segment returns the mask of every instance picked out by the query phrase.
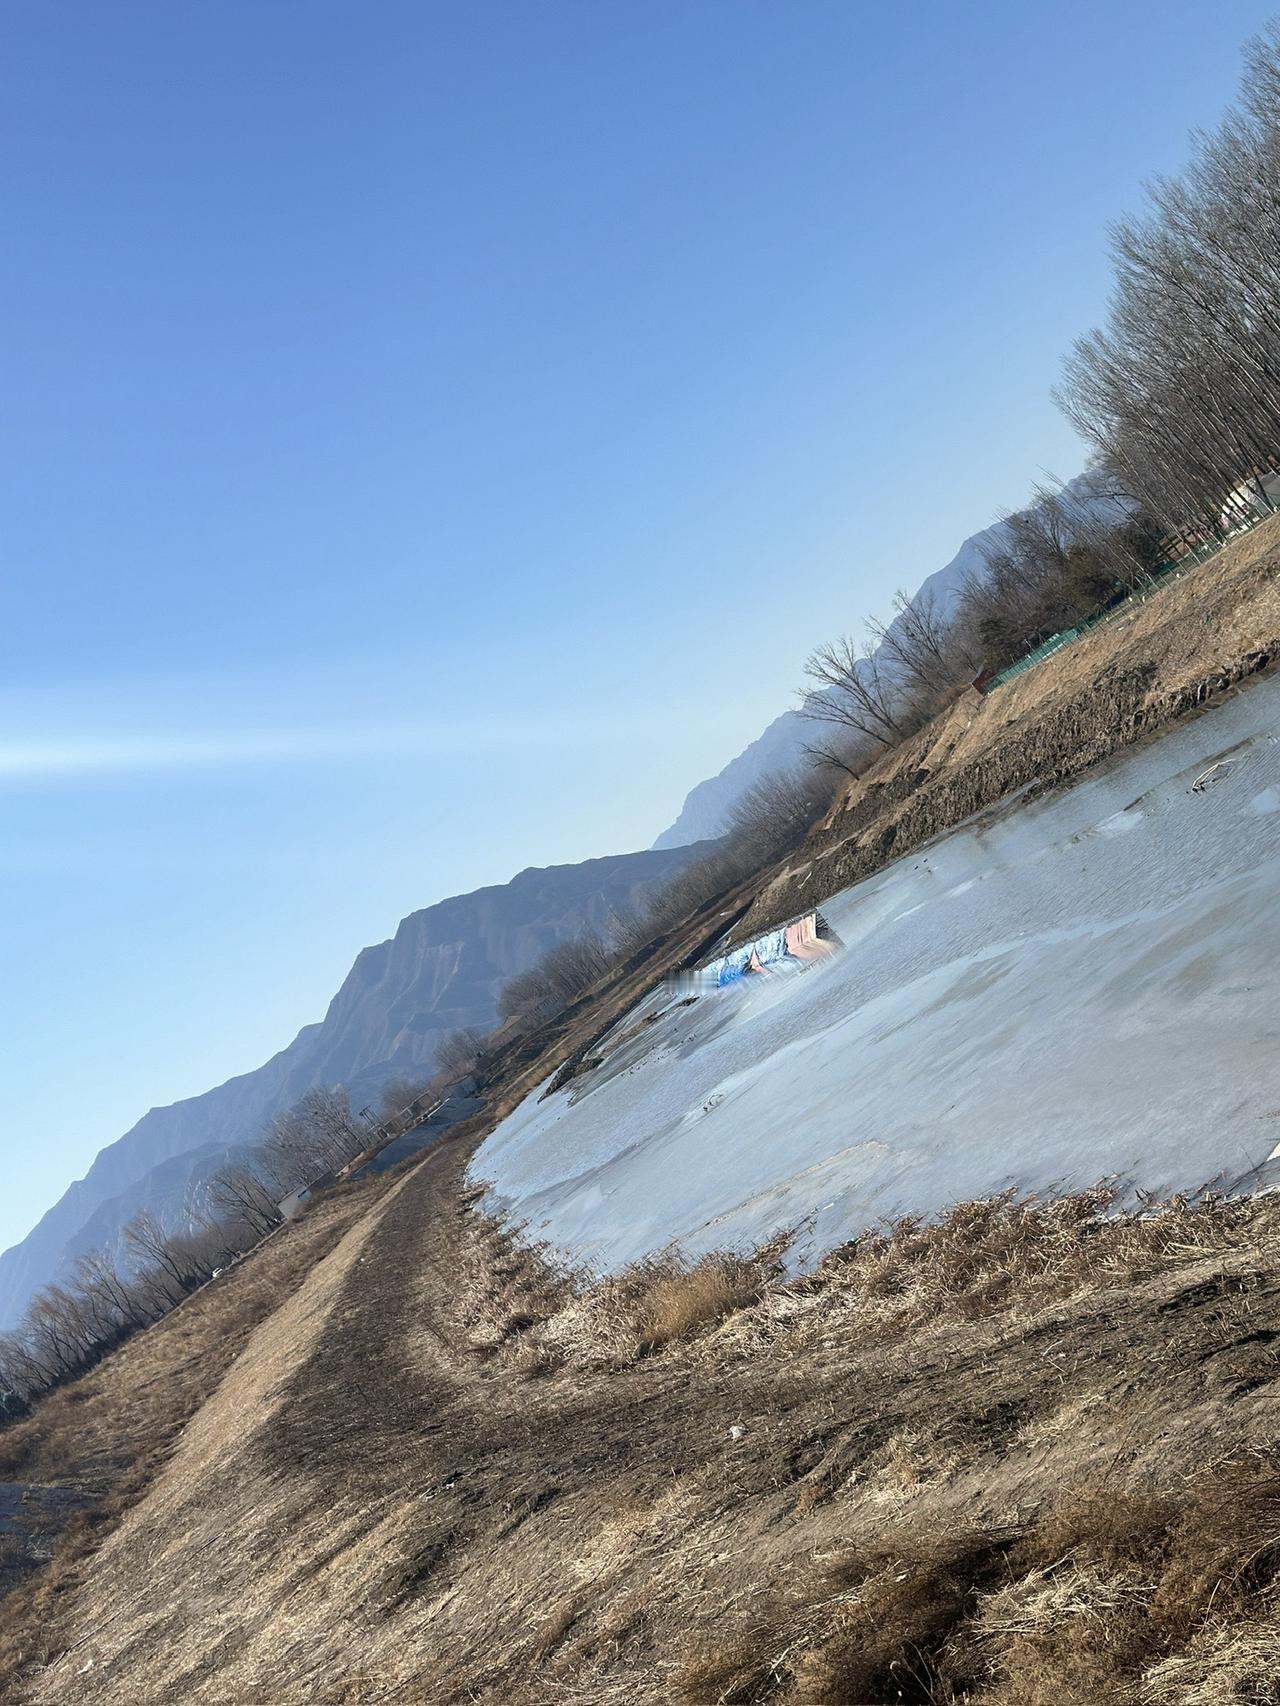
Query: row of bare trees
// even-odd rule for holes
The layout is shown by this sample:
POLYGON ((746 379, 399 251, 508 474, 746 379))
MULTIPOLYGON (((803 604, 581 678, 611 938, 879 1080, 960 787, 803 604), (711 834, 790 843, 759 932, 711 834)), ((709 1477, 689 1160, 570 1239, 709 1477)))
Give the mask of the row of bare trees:
MULTIPOLYGON (((352 1111, 346 1091, 339 1089, 314 1089, 269 1121, 258 1142, 214 1174, 176 1228, 167 1227, 153 1211, 142 1211, 126 1224, 115 1249, 80 1255, 66 1281, 48 1285, 34 1296, 19 1327, 0 1336, 0 1419, 21 1411, 41 1392, 86 1369, 138 1329, 154 1321, 282 1223, 281 1203, 297 1190, 335 1172, 366 1148, 372 1127, 352 1111)), ((406 1086, 389 1087, 389 1099, 397 1098, 406 1086)))
POLYGON ((207 1199, 214 1218, 253 1240, 264 1236, 281 1222, 280 1204, 297 1190, 334 1175, 368 1147, 376 1127, 365 1115, 353 1112, 347 1090, 339 1087, 310 1089, 295 1104, 271 1117, 256 1144, 214 1174, 207 1188, 207 1199))
POLYGON ((154 1214, 143 1210, 123 1228, 118 1256, 96 1251, 79 1257, 66 1281, 47 1285, 33 1298, 19 1327, 0 1336, 0 1420, 22 1412, 38 1394, 91 1366, 132 1333, 159 1318, 246 1248, 239 1226, 206 1215, 181 1232, 166 1230, 154 1214))
POLYGON ((1240 99, 1215 130, 1194 134, 1190 163, 1180 175, 1152 180, 1143 213, 1117 222, 1111 233, 1114 287, 1106 323, 1075 343, 1057 397, 1066 414, 1124 485, 1170 533, 1210 540, 1273 508, 1262 481, 1275 468, 1280 432, 1280 25, 1274 24, 1247 45, 1240 99))
POLYGON ((945 607, 934 596, 898 594, 890 623, 870 622, 863 642, 846 637, 819 647, 807 662, 801 709, 815 727, 808 754, 815 762, 859 774, 875 756, 914 734, 966 681, 1010 663, 1048 637, 1135 589, 1163 559, 1191 545, 1223 539, 1238 527, 1273 513, 1280 438, 1280 25, 1273 25, 1247 45, 1241 97, 1216 130, 1193 136, 1190 164, 1181 175, 1152 181, 1143 214, 1120 221, 1111 232, 1114 286, 1107 323, 1075 343, 1056 400, 1096 454, 1087 495, 1041 488, 1025 510, 1006 516, 983 553, 985 561, 945 607))
POLYGON ((996 670, 1022 656, 1038 642, 1135 589, 1161 560, 1165 544, 1159 524, 1098 471, 1084 491, 1040 489, 1025 510, 1005 516, 983 545, 981 563, 946 604, 927 588, 913 598, 897 593, 891 622, 869 621, 863 643, 846 636, 818 647, 808 660, 800 710, 816 729, 806 748, 814 763, 857 775, 879 753, 909 738, 982 671, 996 670))
POLYGON ((609 944, 597 934, 585 932, 578 937, 556 944, 548 949, 532 967, 511 977, 499 992, 498 1009, 502 1020, 517 1019, 527 1026, 562 1009, 584 992, 608 970, 613 960, 609 944))

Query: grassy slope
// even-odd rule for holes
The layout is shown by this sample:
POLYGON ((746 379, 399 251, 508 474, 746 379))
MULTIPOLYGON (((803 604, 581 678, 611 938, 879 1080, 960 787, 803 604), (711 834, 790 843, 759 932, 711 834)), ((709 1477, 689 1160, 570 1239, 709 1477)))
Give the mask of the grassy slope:
MULTIPOLYGON (((109 1498, 38 1585, 6 1603, 7 1698, 51 1701, 818 1700, 1166 1701, 1273 1700, 1264 1678, 1280 1669, 1271 1551, 1280 1541, 1270 1459, 1280 1304, 1276 1228, 1266 1206, 1195 1223, 1179 1248, 1129 1248, 1103 1259, 1029 1237, 1029 1273, 968 1224, 950 1242, 873 1274, 847 1263, 808 1292, 729 1275, 641 1277, 633 1294, 575 1299, 459 1204, 458 1175, 476 1132, 459 1134, 385 1193, 337 1197, 3 1438, 13 1478, 90 1481, 109 1498), (681 1336, 724 1306, 727 1321, 681 1336), (669 1342, 636 1362, 638 1340, 669 1342)), ((1277 640, 1280 525, 1272 522, 1120 626, 1095 635, 985 701, 964 701, 849 795, 796 867, 778 874, 756 918, 827 892, 1012 788, 1093 762, 1248 671, 1277 640)), ((618 1012, 651 977, 749 903, 745 889, 625 972, 534 1044, 513 1048, 492 1110, 498 1113, 618 1012)))
POLYGON ((1280 1218, 1273 1201, 1100 1229, 1079 1210, 966 1212, 944 1228, 838 1256, 811 1282, 714 1285, 693 1275, 694 1307, 674 1310, 679 1335, 646 1357, 655 1312, 673 1320, 673 1275, 656 1273, 577 1298, 457 1198, 461 1146, 430 1157, 320 1265, 312 1283, 258 1330, 143 1501, 86 1569, 58 1624, 69 1656, 28 1680, 28 1698, 44 1702, 621 1702, 981 1700, 992 1704, 1273 1699, 1227 1689, 1250 1677, 1261 1691, 1279 1660, 1280 1489, 1273 1441, 1280 1315, 1280 1218))
POLYGON ((50 1569, 5 1600, 0 1636, 0 1689, 28 1664, 41 1664, 62 1653, 57 1614, 80 1581, 80 1567, 159 1473, 189 1424, 216 1390, 255 1329, 314 1275, 318 1264, 386 1189, 380 1182, 330 1195, 302 1220, 286 1226, 219 1279, 202 1288, 175 1311, 127 1343, 92 1371, 44 1398, 29 1419, 0 1432, 0 1477, 18 1483, 67 1486, 92 1496, 94 1505, 75 1519, 50 1569))

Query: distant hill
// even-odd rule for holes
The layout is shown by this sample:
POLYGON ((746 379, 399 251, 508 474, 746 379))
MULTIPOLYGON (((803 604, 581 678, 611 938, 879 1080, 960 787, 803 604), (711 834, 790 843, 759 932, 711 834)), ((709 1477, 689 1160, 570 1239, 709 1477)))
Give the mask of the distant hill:
MULTIPOLYGON (((696 785, 688 794, 677 820, 653 842, 654 849, 665 849, 724 834, 732 806, 746 789, 769 773, 796 768, 805 762, 804 747, 816 737, 816 725, 792 709, 779 715, 758 738, 713 777, 696 785)), ((983 574, 989 550, 998 549, 1009 525, 1002 519, 965 540, 951 562, 925 579, 912 600, 931 595, 944 615, 955 605, 968 579, 983 574)), ((1109 512, 1118 520, 1120 511, 1115 499, 1100 493, 1098 477, 1085 472, 1063 488, 1064 503, 1095 516, 1109 512)), ((814 644, 835 635, 813 635, 814 644)))
POLYGON ((313 1086, 346 1085, 357 1108, 393 1078, 430 1072, 438 1038, 457 1027, 491 1027, 496 1017, 496 995, 506 978, 530 966, 547 947, 589 928, 605 928, 612 913, 625 910, 681 867, 696 849, 684 848, 601 857, 578 864, 524 870, 509 882, 448 899, 404 918, 392 939, 362 951, 320 1023, 309 1025, 264 1065, 201 1095, 148 1112, 129 1132, 98 1155, 85 1178, 74 1183, 22 1242, 0 1255, 0 1326, 12 1326, 37 1288, 60 1275, 79 1252, 113 1245, 123 1224, 144 1205, 176 1223, 198 1197, 200 1184, 236 1149, 252 1143, 267 1119, 313 1086))

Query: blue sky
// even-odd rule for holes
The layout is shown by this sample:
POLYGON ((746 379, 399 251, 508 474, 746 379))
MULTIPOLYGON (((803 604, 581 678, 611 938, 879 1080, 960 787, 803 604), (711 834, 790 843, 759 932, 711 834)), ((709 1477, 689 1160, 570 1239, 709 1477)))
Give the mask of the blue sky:
POLYGON ((417 907, 534 865, 645 845, 676 815, 686 789, 724 764, 791 700, 808 650, 918 582, 1047 470, 1069 477, 1083 454, 1048 398, 1062 351, 1102 311, 1106 221, 1135 202, 1141 177, 1180 162, 1189 126, 1212 121, 1233 91, 1240 44, 1269 6, 1161 1, 867 5, 854 0, 578 0, 26 4, 6 8, 2 37, 0 619, 0 1134, 7 1163, 0 1246, 18 1238, 94 1155, 145 1111, 253 1066, 321 1013, 356 952, 417 907))

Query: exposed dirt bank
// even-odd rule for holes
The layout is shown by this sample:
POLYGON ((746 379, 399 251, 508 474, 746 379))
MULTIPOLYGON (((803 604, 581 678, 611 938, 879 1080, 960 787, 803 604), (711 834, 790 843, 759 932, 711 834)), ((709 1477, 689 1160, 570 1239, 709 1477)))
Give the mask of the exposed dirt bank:
POLYGON ((1120 620, 1094 631, 983 699, 970 689, 946 712, 850 786, 800 857, 794 859, 762 890, 740 929, 746 936, 845 887, 1021 789, 1044 790, 1071 778, 1204 706, 1271 664, 1280 653, 1280 521, 1278 516, 1260 526, 1120 620))

